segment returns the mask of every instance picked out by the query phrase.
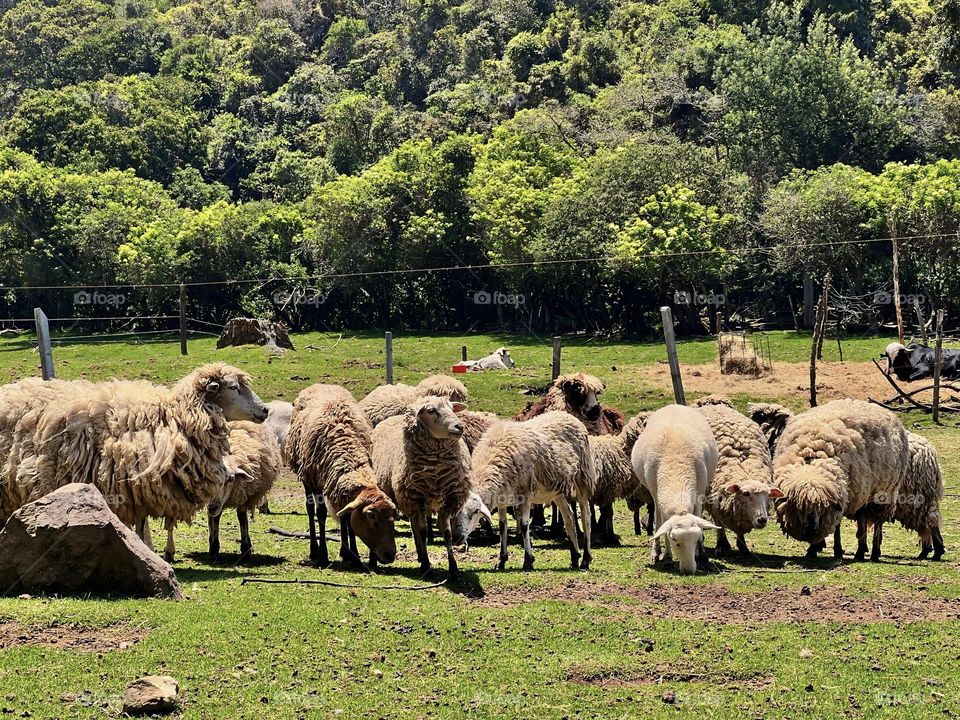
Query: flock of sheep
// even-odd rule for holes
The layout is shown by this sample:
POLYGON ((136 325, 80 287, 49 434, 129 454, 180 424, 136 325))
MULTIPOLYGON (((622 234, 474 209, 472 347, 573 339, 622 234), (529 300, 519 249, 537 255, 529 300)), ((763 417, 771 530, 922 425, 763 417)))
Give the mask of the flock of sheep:
POLYGON ((357 539, 367 547, 370 566, 396 560, 395 522, 401 514, 410 520, 420 569, 429 570, 428 538, 434 514, 445 545, 450 576, 460 575, 455 552, 483 522, 500 531, 499 569, 508 561, 508 518, 513 514, 524 550, 523 569, 534 568, 531 526, 551 504, 569 540, 571 568, 589 569, 593 537, 614 545, 613 503, 623 498, 634 513, 635 530, 653 535, 651 562, 676 558, 681 574, 692 574, 705 563, 704 530, 716 530, 718 555, 732 551, 726 533, 731 532, 741 553, 749 553, 744 535, 767 524, 772 501, 783 533, 809 545, 808 556, 816 556, 832 533, 835 557, 841 558, 840 525, 844 517, 857 521, 858 561, 866 555, 868 529, 873 526, 872 561, 880 558, 883 524, 897 521, 920 535, 921 557, 944 555, 939 506, 944 487, 935 449, 883 408, 858 400, 837 400, 794 416, 783 407, 759 402, 746 417, 723 398, 707 397, 692 407, 672 405, 630 418, 599 402, 604 383, 584 372, 559 376, 544 395, 510 419, 466 409, 467 388, 456 378, 436 374, 413 385, 383 385, 358 401, 341 386, 317 384, 302 390, 293 403, 262 403, 245 373, 222 362, 203 366, 169 388, 141 381, 92 382, 27 379, 0 387, 0 526, 21 506, 73 481, 95 484, 114 512, 149 544, 149 518, 164 518, 167 535, 165 558, 174 559, 174 527, 207 508, 211 559, 219 555, 219 521, 224 508, 235 508, 240 525, 242 557, 253 552, 247 523, 286 464, 297 473, 305 491, 312 563, 330 564, 324 531, 329 513, 340 522, 340 560, 363 566, 357 539), (642 524, 639 513, 645 506, 652 517, 642 524))

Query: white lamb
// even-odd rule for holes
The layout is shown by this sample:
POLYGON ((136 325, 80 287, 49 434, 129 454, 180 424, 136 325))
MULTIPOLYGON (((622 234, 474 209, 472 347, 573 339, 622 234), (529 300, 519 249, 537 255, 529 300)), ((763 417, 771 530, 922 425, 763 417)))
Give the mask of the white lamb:
POLYGON ((665 558, 668 562, 675 551, 677 555, 681 574, 694 574, 698 568, 698 551, 702 561, 703 530, 720 528, 701 517, 705 495, 716 471, 718 460, 718 449, 710 427, 703 415, 695 409, 677 405, 669 405, 651 414, 633 449, 631 460, 636 475, 655 500, 655 530, 650 562, 658 562, 661 536, 667 535, 665 558))

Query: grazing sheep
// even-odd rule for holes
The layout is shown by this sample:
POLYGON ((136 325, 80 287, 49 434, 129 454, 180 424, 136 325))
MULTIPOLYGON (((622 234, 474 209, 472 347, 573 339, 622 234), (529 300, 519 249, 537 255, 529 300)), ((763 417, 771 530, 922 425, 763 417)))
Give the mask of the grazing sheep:
POLYGON ((636 475, 654 498, 656 531, 652 539, 651 562, 658 562, 661 536, 667 535, 665 558, 668 562, 675 550, 681 574, 693 574, 697 570, 699 554, 702 561, 703 530, 720 528, 701 517, 704 498, 716 471, 718 460, 718 448, 711 429, 704 416, 692 407, 669 405, 649 415, 644 429, 633 448, 631 462, 636 475))
POLYGON ((623 427, 624 415, 616 408, 600 406, 599 398, 605 387, 600 378, 581 373, 561 375, 555 379, 544 396, 528 403, 514 419, 518 421, 528 420, 549 411, 565 411, 581 420, 591 435, 617 434, 623 427))
POLYGON ((773 456, 777 443, 788 421, 793 417, 793 413, 787 408, 781 405, 773 403, 748 403, 748 410, 750 419, 760 426, 761 430, 766 438, 771 457, 773 456))
POLYGON ((460 575, 453 551, 451 522, 463 507, 470 492, 470 453, 462 440, 463 426, 455 412, 466 407, 460 403, 452 403, 443 397, 429 396, 412 403, 409 413, 384 420, 373 431, 372 465, 381 488, 395 503, 400 512, 410 519, 420 567, 425 573, 431 569, 426 539, 427 519, 436 511, 446 546, 449 572, 453 578, 460 575))
POLYGON ((882 539, 882 523, 893 519, 899 490, 903 482, 910 458, 907 433, 899 419, 890 411, 864 401, 844 399, 813 408, 793 417, 788 423, 778 443, 774 460, 775 482, 785 496, 777 505, 777 519, 785 535, 811 544, 806 556, 813 557, 826 546, 825 537, 834 532, 834 556, 841 560, 840 523, 844 516, 857 520, 858 549, 854 559, 862 560, 866 552, 866 531, 869 524, 874 524, 872 560, 879 561, 882 539))
POLYGON ((720 556, 732 550, 724 530, 729 530, 735 534, 737 548, 743 554, 750 554, 744 536, 750 530, 764 528, 768 521, 770 498, 779 498, 783 495, 773 484, 773 469, 770 451, 765 437, 757 424, 739 412, 725 399, 712 396, 698 401, 694 404, 707 419, 717 444, 719 454, 716 472, 710 484, 705 501, 705 507, 715 522, 721 526, 717 533, 717 550, 720 556))
MULTIPOLYGON (((291 421, 293 407, 292 403, 276 400, 267 404, 268 416, 264 423, 274 434, 279 447, 283 463, 287 464, 285 448, 291 421)), ((265 494, 258 508, 261 513, 270 515, 269 496, 265 494)))
POLYGON ((487 429, 500 419, 496 414, 487 412, 480 412, 467 410, 463 410, 457 413, 463 428, 463 439, 472 454, 476 446, 487 429))
POLYGON ((478 371, 492 369, 511 369, 516 366, 507 348, 500 347, 488 356, 474 361, 462 361, 459 365, 466 367, 471 371, 478 371))
POLYGON ((943 479, 937 453, 932 444, 920 435, 908 432, 910 463, 898 496, 894 518, 906 528, 919 533, 921 551, 917 559, 925 559, 933 550, 933 559, 938 560, 943 556, 945 547, 940 530, 941 515, 939 505, 944 493, 943 479))
POLYGON ((640 491, 641 485, 632 468, 630 458, 633 447, 646 421, 646 413, 634 417, 624 425, 623 430, 617 435, 590 436, 589 441, 597 474, 597 482, 592 498, 592 503, 600 508, 599 521, 595 527, 605 544, 612 545, 620 544, 615 532, 613 505, 616 500, 632 497, 640 491))
MULTIPOLYGON (((524 570, 532 570, 534 561, 533 550, 530 538, 530 513, 532 504, 556 501, 564 520, 570 545, 572 568, 588 569, 592 558, 589 504, 596 482, 596 473, 586 431, 583 424, 566 412, 549 412, 522 423, 503 421, 495 423, 484 435, 473 454, 472 484, 485 506, 498 511, 501 544, 498 569, 504 569, 508 558, 507 543, 507 509, 513 506, 524 548, 524 570), (577 534, 567 497, 577 498, 584 521, 584 551, 581 559, 577 534)), ((482 513, 479 509, 465 508, 457 522, 458 540, 465 539, 476 526, 482 513)))
POLYGON ((240 528, 240 556, 242 560, 252 555, 252 544, 249 532, 249 515, 267 495, 281 470, 282 462, 280 449, 274 429, 264 424, 257 424, 246 421, 229 422, 230 432, 229 436, 230 454, 223 459, 232 475, 232 480, 225 485, 222 495, 213 503, 208 511, 209 551, 211 560, 216 561, 220 552, 219 527, 223 509, 235 507, 240 528))
POLYGON ((378 487, 371 463, 371 428, 350 393, 340 386, 316 384, 302 390, 295 401, 287 448, 291 466, 298 475, 304 487, 310 535, 310 560, 322 566, 330 564, 325 537, 327 511, 340 519, 341 545, 340 558, 355 565, 362 564, 356 548, 356 536, 370 549, 370 563, 392 563, 396 556, 394 524, 397 512, 393 501, 378 487), (316 510, 322 542, 318 542, 314 516, 316 510))
MULTIPOLYGON (((168 528, 167 559, 172 559, 172 526, 177 522, 190 522, 198 510, 220 496, 229 474, 223 459, 229 452, 227 420, 264 420, 267 409, 250 387, 248 375, 222 362, 202 366, 169 389, 143 381, 59 382, 53 395, 30 410, 1 442, 9 450, 3 462, 3 485, 18 484, 20 492, 1 492, 5 503, 0 510, 0 523, 5 522, 19 501, 30 502, 68 483, 81 482, 96 485, 120 520, 135 527, 142 538, 148 541, 148 518, 163 518, 168 528)), ((5 388, 0 395, 16 395, 17 388, 5 388)), ((35 387, 29 380, 25 387, 35 387)))
POLYGON ((464 403, 467 399, 468 392, 465 386, 457 379, 443 375, 433 375, 424 379, 415 387, 401 383, 379 386, 359 401, 359 406, 373 427, 389 417, 404 414, 412 403, 420 397, 433 396, 447 397, 452 401, 464 403))

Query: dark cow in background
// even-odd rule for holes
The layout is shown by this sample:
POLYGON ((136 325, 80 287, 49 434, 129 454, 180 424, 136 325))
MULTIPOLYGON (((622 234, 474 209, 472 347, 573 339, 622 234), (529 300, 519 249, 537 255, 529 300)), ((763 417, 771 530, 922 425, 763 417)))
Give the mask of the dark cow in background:
MULTIPOLYGON (((912 344, 905 346, 900 343, 889 343, 881 357, 887 359, 886 373, 888 377, 892 372, 900 381, 909 382, 933 376, 935 361, 935 349, 921 344, 912 344)), ((960 369, 958 365, 960 361, 960 350, 953 350, 943 349, 942 354, 941 377, 947 379, 952 379, 960 377, 960 369)))

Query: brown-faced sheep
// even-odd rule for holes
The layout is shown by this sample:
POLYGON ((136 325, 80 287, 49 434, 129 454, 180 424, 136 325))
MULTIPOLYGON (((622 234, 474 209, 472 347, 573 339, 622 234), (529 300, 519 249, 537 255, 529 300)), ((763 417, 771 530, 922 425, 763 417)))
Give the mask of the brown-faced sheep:
POLYGON ((463 507, 471 490, 470 477, 470 454, 462 439, 463 427, 455 411, 465 409, 461 403, 452 403, 445 398, 429 396, 413 402, 408 413, 383 420, 373 431, 373 468, 381 488, 395 503, 400 512, 410 519, 414 539, 421 570, 427 572, 431 569, 426 534, 428 517, 433 513, 438 513, 439 526, 445 540, 449 572, 452 577, 460 576, 453 550, 451 521, 463 507))
POLYGON ((670 561, 673 551, 678 555, 680 574, 693 574, 704 559, 702 552, 703 530, 720 528, 701 517, 705 495, 715 473, 718 460, 718 448, 711 429, 704 416, 694 408, 677 405, 669 405, 650 414, 643 430, 633 448, 631 459, 634 472, 655 500, 655 530, 650 559, 654 564, 659 561, 660 537, 667 535, 665 560, 670 561))
POLYGON ((748 408, 749 416, 752 421, 759 425, 766 439, 771 456, 774 454, 777 442, 793 413, 787 408, 781 405, 773 403, 749 403, 748 408))
POLYGON ((325 537, 327 511, 340 519, 341 544, 340 555, 344 561, 357 565, 361 564, 356 545, 356 536, 370 549, 370 563, 392 563, 396 556, 394 525, 397 513, 395 504, 378 486, 371 462, 371 426, 348 391, 336 385, 315 384, 301 391, 295 402, 288 440, 288 456, 304 487, 310 535, 310 560, 322 566, 330 564, 325 537), (322 542, 318 542, 314 516, 316 510, 322 542))
POLYGON ((615 532, 613 505, 616 500, 638 496, 642 487, 632 468, 630 458, 633 447, 646 421, 646 413, 630 419, 618 435, 589 436, 589 441, 597 474, 597 481, 591 503, 600 507, 599 521, 596 526, 596 532, 606 545, 620 544, 615 532))
POLYGON ((404 414, 412 403, 420 397, 433 396, 446 397, 452 401, 463 403, 467 401, 468 390, 458 379, 443 375, 433 375, 423 379, 416 387, 401 383, 379 386, 366 395, 358 404, 373 428, 388 417, 404 414))
POLYGON ((940 529, 941 514, 939 505, 944 493, 942 474, 936 450, 931 443, 921 436, 914 433, 908 433, 910 461, 897 501, 894 519, 908 529, 915 531, 919 534, 921 551, 917 559, 925 559, 933 550, 933 559, 938 560, 943 556, 945 548, 940 529))
MULTIPOLYGON (((54 396, 41 407, 35 407, 13 430, 13 438, 2 441, 10 450, 4 461, 4 482, 20 485, 22 499, 29 502, 73 481, 95 484, 122 522, 133 525, 146 540, 148 518, 165 518, 168 528, 178 522, 189 522, 199 509, 218 498, 229 475, 223 459, 229 452, 227 420, 264 420, 268 411, 249 385, 249 375, 224 363, 202 366, 169 389, 142 381, 124 381, 60 383, 54 396)), ((0 523, 17 509, 12 502, 0 508, 0 523)), ((3 492, 4 499, 9 502, 14 494, 3 492)))
POLYGON ((600 406, 599 398, 605 387, 600 378, 580 372, 578 373, 561 375, 555 379, 545 395, 527 404, 522 411, 513 418, 518 421, 525 421, 550 411, 565 411, 581 420, 591 435, 617 434, 623 427, 624 415, 616 408, 600 406))
MULTIPOLYGON (((571 566, 588 569, 592 558, 589 504, 596 482, 596 473, 586 431, 582 423, 566 412, 549 412, 522 423, 503 421, 495 423, 484 435, 474 452, 472 477, 474 488, 487 508, 498 510, 501 545, 498 568, 503 569, 508 558, 507 543, 507 509, 513 506, 524 548, 524 570, 532 570, 534 561, 530 532, 530 512, 532 504, 556 501, 563 516, 571 551, 571 566), (577 498, 584 520, 584 551, 581 559, 578 538, 567 497, 577 498)), ((465 507, 457 522, 457 539, 465 539, 476 526, 482 512, 465 507)))
POLYGON ((750 553, 744 536, 753 529, 763 528, 767 525, 770 499, 783 497, 781 491, 773 486, 773 464, 766 438, 757 424, 736 410, 726 399, 713 396, 696 401, 695 405, 707 419, 717 444, 719 454, 716 472, 707 492, 705 507, 720 528, 717 532, 717 550, 720 556, 732 550, 724 530, 729 530, 735 534, 737 549, 744 554, 750 553))
POLYGON ((777 445, 774 461, 774 481, 785 496, 777 504, 777 518, 784 534, 811 545, 806 555, 813 557, 826 546, 825 538, 834 532, 834 555, 841 560, 840 523, 844 516, 857 520, 858 549, 854 559, 862 560, 866 552, 866 533, 868 524, 875 524, 871 560, 879 561, 882 539, 882 523, 893 519, 899 491, 909 464, 909 448, 907 434, 901 422, 892 412, 864 401, 846 399, 832 401, 794 416, 788 423, 777 445))
POLYGON ((252 553, 252 544, 249 532, 249 515, 268 494, 282 468, 281 452, 274 429, 262 424, 241 421, 230 423, 230 453, 224 459, 233 479, 225 485, 223 493, 208 511, 209 552, 211 560, 216 561, 220 553, 219 527, 223 509, 235 507, 240 528, 240 559, 247 559, 252 553))

